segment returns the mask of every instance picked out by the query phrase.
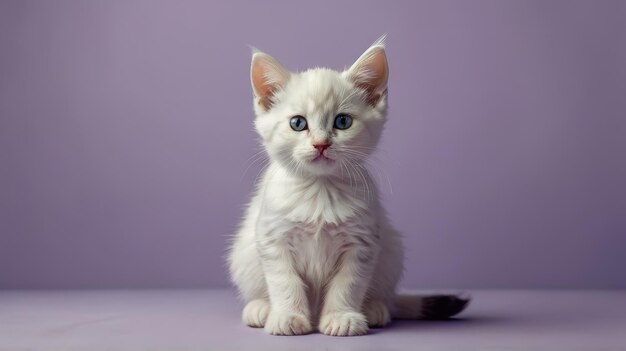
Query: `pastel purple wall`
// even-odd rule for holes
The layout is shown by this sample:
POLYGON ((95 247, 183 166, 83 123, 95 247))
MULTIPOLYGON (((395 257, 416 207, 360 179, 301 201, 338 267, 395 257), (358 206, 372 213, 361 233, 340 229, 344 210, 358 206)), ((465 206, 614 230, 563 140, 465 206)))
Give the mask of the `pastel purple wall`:
POLYGON ((248 159, 256 150, 248 73, 251 44, 273 55, 293 70, 322 65, 340 69, 349 64, 380 35, 387 32, 390 66, 390 116, 377 164, 386 171, 394 190, 385 192, 385 203, 395 224, 405 233, 408 256, 404 286, 428 288, 626 288, 626 2, 622 1, 187 1, 0 1, 0 288, 118 288, 227 286, 223 257, 228 235, 234 230, 259 168, 254 166, 241 179, 248 159))

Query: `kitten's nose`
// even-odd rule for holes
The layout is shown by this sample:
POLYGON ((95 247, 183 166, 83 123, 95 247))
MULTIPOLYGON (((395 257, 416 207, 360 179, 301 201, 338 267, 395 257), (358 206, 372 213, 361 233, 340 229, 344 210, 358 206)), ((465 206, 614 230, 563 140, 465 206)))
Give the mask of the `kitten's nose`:
POLYGON ((315 144, 312 146, 318 150, 320 154, 323 154, 324 150, 325 150, 330 147, 331 144, 329 143, 317 143, 319 144, 315 144))

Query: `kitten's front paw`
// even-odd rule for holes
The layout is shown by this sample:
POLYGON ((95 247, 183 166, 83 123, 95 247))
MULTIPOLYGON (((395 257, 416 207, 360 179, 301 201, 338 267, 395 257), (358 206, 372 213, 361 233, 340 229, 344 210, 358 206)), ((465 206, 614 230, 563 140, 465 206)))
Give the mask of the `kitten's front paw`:
POLYGON ((270 310, 270 306, 269 301, 262 299, 256 299, 249 302, 244 308, 242 313, 242 317, 243 321, 247 326, 261 328, 259 327, 264 327, 270 310))
POLYGON ((386 305, 383 301, 379 300, 371 300, 366 303, 364 307, 364 313, 366 317, 369 327, 383 327, 388 324, 391 320, 390 313, 386 305))
POLYGON ((326 314, 320 319, 319 329, 323 334, 334 336, 354 336, 367 334, 368 330, 368 324, 364 315, 357 312, 337 312, 326 314))
POLYGON ((312 329, 309 319, 305 315, 296 313, 286 312, 271 311, 265 324, 265 331, 272 335, 301 335, 310 333, 312 329))

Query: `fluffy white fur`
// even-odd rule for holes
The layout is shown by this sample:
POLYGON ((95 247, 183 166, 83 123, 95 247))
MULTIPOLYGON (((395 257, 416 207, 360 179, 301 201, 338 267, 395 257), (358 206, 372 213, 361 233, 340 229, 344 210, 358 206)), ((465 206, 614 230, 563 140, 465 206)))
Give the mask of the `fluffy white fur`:
POLYGON ((257 51, 253 53, 251 75, 256 116, 255 126, 270 160, 247 209, 239 231, 235 236, 229 254, 230 274, 246 303, 243 313, 243 322, 252 327, 264 327, 269 334, 284 335, 306 334, 317 328, 323 334, 344 336, 366 334, 369 327, 387 325, 392 317, 419 318, 423 312, 423 301, 416 297, 396 297, 395 289, 403 269, 403 248, 399 234, 391 226, 380 203, 376 186, 363 164, 376 147, 385 123, 388 69, 383 40, 378 40, 348 70, 341 72, 323 68, 312 69, 299 73, 291 73, 269 55, 257 51), (340 113, 352 116, 353 122, 350 128, 343 130, 334 128, 334 118, 340 113), (297 133, 290 126, 290 119, 297 114, 307 119, 308 129, 297 133), (324 152, 313 146, 321 143, 330 145, 324 152))

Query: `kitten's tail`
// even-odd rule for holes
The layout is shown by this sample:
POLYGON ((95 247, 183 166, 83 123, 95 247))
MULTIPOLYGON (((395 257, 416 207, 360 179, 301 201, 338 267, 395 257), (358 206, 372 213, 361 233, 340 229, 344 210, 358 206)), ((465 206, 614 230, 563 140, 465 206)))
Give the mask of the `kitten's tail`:
POLYGON ((463 311, 467 306, 470 301, 470 297, 465 295, 396 295, 395 300, 395 307, 391 317, 398 319, 414 319, 437 320, 447 319, 456 315, 463 311))

